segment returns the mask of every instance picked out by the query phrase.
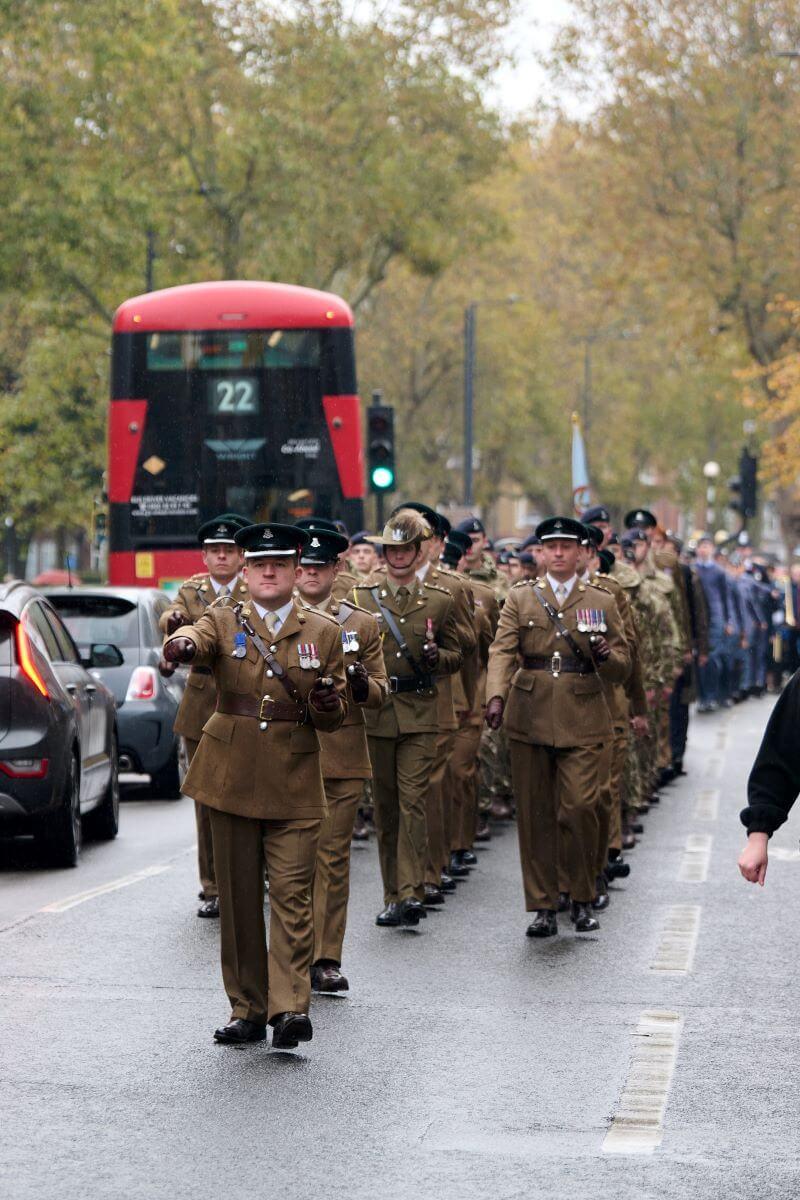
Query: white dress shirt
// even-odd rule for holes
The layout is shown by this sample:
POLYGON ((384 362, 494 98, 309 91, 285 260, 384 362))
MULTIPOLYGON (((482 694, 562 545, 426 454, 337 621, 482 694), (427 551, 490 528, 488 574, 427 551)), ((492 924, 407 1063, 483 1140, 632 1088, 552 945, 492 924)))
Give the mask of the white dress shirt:
POLYGON ((288 618, 294 607, 294 601, 290 600, 278 609, 270 610, 263 607, 258 603, 253 600, 253 605, 261 619, 265 621, 268 613, 273 613, 272 629, 274 634, 277 634, 282 626, 288 618))
POLYGON ((568 600, 573 588, 577 582, 577 575, 573 575, 569 580, 559 581, 553 578, 548 571, 546 578, 557 600, 559 596, 558 588, 561 587, 565 589, 565 594, 562 593, 562 598, 558 603, 564 603, 568 600))

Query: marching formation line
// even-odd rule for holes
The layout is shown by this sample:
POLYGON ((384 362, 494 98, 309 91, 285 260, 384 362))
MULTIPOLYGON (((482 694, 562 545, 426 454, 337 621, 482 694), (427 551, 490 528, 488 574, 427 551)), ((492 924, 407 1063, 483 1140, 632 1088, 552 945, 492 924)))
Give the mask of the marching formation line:
POLYGON ((675 1065, 682 1023, 682 1016, 676 1012, 647 1010, 641 1014, 633 1039, 633 1052, 625 1086, 616 1111, 602 1144, 601 1153, 627 1155, 652 1154, 661 1143, 664 1133, 664 1118, 675 1065))
POLYGON ((700 925, 701 905, 676 905, 668 908, 654 957, 649 968, 653 972, 677 974, 688 974, 692 967, 700 925))
POLYGON ((49 904, 38 910, 43 913, 62 913, 74 907, 103 895, 129 886, 136 883, 163 873, 170 869, 171 863, 150 866, 132 874, 112 880, 107 883, 49 904))
POLYGON ((679 871, 678 878, 680 882, 705 882, 708 875, 713 838, 710 834, 690 834, 687 839, 679 871))

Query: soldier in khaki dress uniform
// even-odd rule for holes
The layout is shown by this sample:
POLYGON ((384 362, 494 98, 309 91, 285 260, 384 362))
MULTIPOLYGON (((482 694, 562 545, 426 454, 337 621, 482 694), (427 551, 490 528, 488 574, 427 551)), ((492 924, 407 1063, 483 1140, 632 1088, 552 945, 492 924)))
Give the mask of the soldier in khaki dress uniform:
POLYGON ((313 888, 314 929, 314 951, 311 972, 312 989, 323 992, 347 991, 350 985, 341 970, 350 881, 350 848, 357 811, 363 795, 364 782, 372 776, 363 711, 380 708, 389 692, 377 619, 346 600, 336 601, 332 595, 339 553, 349 545, 347 539, 340 534, 318 532, 301 552, 297 591, 308 605, 335 618, 340 628, 348 685, 348 710, 342 727, 334 733, 320 732, 321 762, 328 811, 320 832, 313 888))
POLYGON ((595 865, 598 835, 597 804, 613 726, 601 681, 622 682, 630 670, 630 659, 614 597, 578 580, 577 565, 585 529, 579 522, 567 517, 555 517, 541 523, 535 532, 545 545, 546 578, 518 583, 509 591, 489 657, 486 722, 496 729, 504 722, 510 742, 526 908, 537 913, 527 932, 534 938, 557 934, 559 842, 562 838, 571 901, 570 917, 578 933, 600 928, 590 906, 596 891, 595 865))
POLYGON ((424 545, 431 530, 418 513, 405 509, 390 519, 377 542, 383 546, 387 572, 371 586, 363 585, 354 589, 355 604, 379 617, 390 694, 379 710, 366 712, 370 757, 372 762, 374 800, 385 907, 376 920, 380 926, 416 925, 426 914, 423 902, 427 849, 426 796, 435 756, 438 727, 437 677, 452 674, 460 668, 461 656, 452 596, 440 586, 417 580, 416 572, 427 557, 424 545))
POLYGON ((265 523, 241 530, 235 537, 245 556, 243 576, 251 597, 244 606, 225 598, 208 608, 194 625, 179 628, 163 647, 166 660, 212 667, 217 687, 217 709, 207 723, 184 784, 185 793, 209 806, 220 902, 222 975, 232 1009, 229 1023, 215 1032, 216 1040, 230 1044, 264 1040, 266 1023, 273 1025, 273 1047, 291 1048, 313 1036, 308 1014, 314 933, 311 892, 320 828, 326 811, 317 731, 332 732, 341 726, 347 706, 341 631, 334 619, 298 606, 293 597, 299 553, 311 536, 292 526, 265 523), (263 884, 266 864, 270 881, 270 938, 266 946, 263 884))
MULTIPOLYGON (((183 583, 171 607, 162 614, 159 623, 161 632, 166 635, 184 625, 193 624, 219 595, 231 594, 237 600, 245 600, 249 594, 239 577, 243 562, 242 552, 235 542, 235 534, 248 524, 247 520, 234 514, 224 514, 203 524, 197 532, 207 572, 195 575, 183 583)), ((175 721, 174 729, 184 740, 188 762, 193 758, 200 740, 203 727, 214 711, 216 702, 216 689, 212 672, 208 667, 192 667, 187 678, 187 684, 175 721)), ((205 806, 195 800, 199 871, 202 904, 198 910, 198 917, 215 918, 219 915, 218 889, 215 876, 209 812, 205 806)), ((168 676, 174 672, 175 667, 162 662, 161 673, 168 676)))

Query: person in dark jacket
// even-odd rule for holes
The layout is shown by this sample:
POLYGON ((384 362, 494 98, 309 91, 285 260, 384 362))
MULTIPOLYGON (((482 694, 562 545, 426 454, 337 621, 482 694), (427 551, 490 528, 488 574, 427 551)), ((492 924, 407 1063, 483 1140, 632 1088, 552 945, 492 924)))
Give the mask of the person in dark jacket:
POLYGON ((733 633, 727 579, 724 571, 714 560, 714 543, 710 535, 704 534, 698 541, 696 553, 696 568, 706 600, 709 619, 709 659, 699 673, 700 704, 697 711, 705 712, 713 710, 725 697, 724 689, 728 641, 733 633))
POLYGON ((748 780, 748 806, 742 810, 740 817, 748 832, 747 843, 739 858, 739 869, 745 879, 763 886, 768 864, 768 839, 785 822, 800 790, 800 743, 797 738, 800 727, 800 670, 792 676, 774 707, 748 780))

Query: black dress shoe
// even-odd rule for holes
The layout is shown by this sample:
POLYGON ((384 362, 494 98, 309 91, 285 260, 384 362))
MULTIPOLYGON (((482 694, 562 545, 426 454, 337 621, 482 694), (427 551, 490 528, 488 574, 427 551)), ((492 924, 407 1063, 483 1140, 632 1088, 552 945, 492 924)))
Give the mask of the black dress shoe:
POLYGON ((219 901, 218 897, 212 897, 203 902, 197 911, 197 916, 203 918, 219 918, 219 901))
POLYGON ((533 920, 526 930, 526 936, 533 938, 544 938, 557 935, 558 929, 556 913, 550 910, 538 910, 533 920))
POLYGON ((401 901, 398 906, 399 924, 406 926, 414 926, 418 925, 420 920, 427 918, 427 913, 423 904, 415 898, 408 898, 401 901))
POLYGON ((568 892, 558 892, 557 911, 562 913, 568 911, 570 904, 570 897, 568 892))
POLYGON ((606 879, 602 876, 597 878, 596 885, 597 891, 595 897, 592 902, 591 907, 596 911, 601 911, 607 908, 610 903, 610 897, 608 891, 606 879))
POLYGON ((390 902, 385 908, 376 918, 376 925, 381 926, 399 926, 401 923, 399 912, 399 906, 397 902, 390 902))
POLYGON ((312 990, 322 993, 335 993, 349 990, 349 983, 347 979, 341 972, 338 965, 332 962, 324 961, 311 966, 311 984, 312 990))
POLYGON ((606 874, 609 880, 613 879, 626 878, 630 875, 630 864, 624 861, 621 856, 609 860, 606 866, 606 874))
POLYGON ((309 1017, 305 1014, 288 1012, 279 1014, 270 1021, 273 1028, 272 1045, 273 1049, 291 1049, 296 1048, 299 1042, 307 1042, 312 1041, 313 1031, 309 1017))
POLYGON ((643 834, 644 830, 644 826, 642 822, 633 822, 630 826, 631 831, 635 834, 643 834))
POLYGON ((466 849, 458 851, 459 861, 461 865, 470 866, 475 866, 478 862, 478 858, 472 850, 466 849))
POLYGON ((460 859, 456 853, 452 853, 450 857, 449 870, 449 874, 455 878, 464 878, 468 876, 470 871, 469 867, 461 863, 460 859))
POLYGON ((214 1038, 218 1043, 236 1045, 263 1041, 266 1037, 266 1030, 265 1025, 244 1019, 232 1019, 228 1024, 214 1031, 214 1038))
POLYGON ((570 919, 575 927, 576 932, 584 933, 599 930, 600 926, 596 918, 592 915, 589 905, 585 903, 572 902, 570 912, 570 919))
POLYGON ((475 834, 474 840, 481 843, 490 841, 492 836, 488 820, 485 815, 479 816, 477 827, 475 834))
POLYGON ((441 879, 441 885, 440 890, 444 893, 454 893, 457 889, 457 882, 448 874, 442 872, 441 879))
POLYGON ((431 884, 425 883, 425 889, 424 902, 425 906, 439 906, 445 904, 445 897, 442 891, 431 884))

